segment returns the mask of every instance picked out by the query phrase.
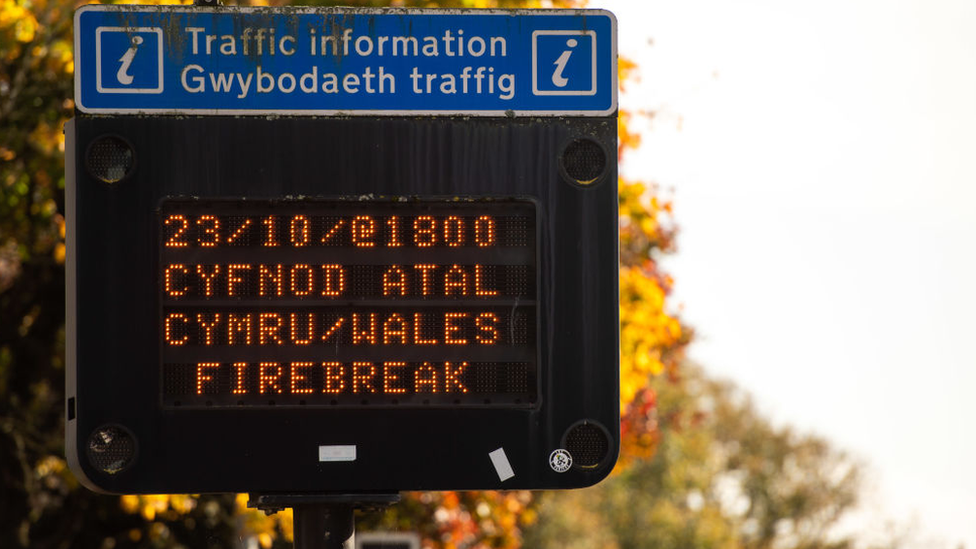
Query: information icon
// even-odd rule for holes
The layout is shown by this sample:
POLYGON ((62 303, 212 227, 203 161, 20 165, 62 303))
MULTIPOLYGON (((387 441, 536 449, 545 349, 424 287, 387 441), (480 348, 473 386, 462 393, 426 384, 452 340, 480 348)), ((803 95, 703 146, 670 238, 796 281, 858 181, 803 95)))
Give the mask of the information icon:
POLYGON ((140 94, 158 94, 163 92, 163 66, 162 29, 157 27, 99 27, 96 31, 96 78, 97 90, 101 93, 140 94))
POLYGON ((596 33, 592 31, 559 31, 542 30, 534 32, 532 37, 533 95, 551 95, 580 96, 595 95, 597 91, 596 81, 597 67, 596 33))

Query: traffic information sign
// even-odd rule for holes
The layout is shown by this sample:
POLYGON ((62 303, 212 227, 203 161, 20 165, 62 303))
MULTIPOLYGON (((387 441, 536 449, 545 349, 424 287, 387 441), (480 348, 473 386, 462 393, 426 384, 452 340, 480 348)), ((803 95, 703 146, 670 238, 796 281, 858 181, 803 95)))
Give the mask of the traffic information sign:
POLYGON ((602 11, 482 12, 92 6, 78 10, 77 114, 66 126, 67 370, 67 455, 73 471, 87 487, 115 493, 245 492, 273 494, 387 493, 415 489, 539 489, 589 486, 608 474, 616 459, 619 434, 616 140, 612 16, 602 11))
POLYGON ((467 114, 493 116, 512 114, 605 116, 616 110, 615 20, 610 12, 557 10, 512 11, 292 9, 98 6, 86 6, 76 13, 76 103, 81 111, 93 113, 303 114, 467 114))

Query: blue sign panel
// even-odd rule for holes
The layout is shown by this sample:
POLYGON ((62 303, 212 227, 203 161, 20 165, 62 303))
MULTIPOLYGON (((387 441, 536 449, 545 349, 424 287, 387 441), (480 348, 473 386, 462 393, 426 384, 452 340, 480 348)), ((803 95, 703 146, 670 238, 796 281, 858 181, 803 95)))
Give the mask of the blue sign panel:
POLYGON ((611 13, 601 10, 390 10, 335 8, 225 8, 93 5, 81 8, 75 14, 75 102, 81 111, 91 113, 293 114, 485 115, 605 116, 616 112, 616 21, 611 13))

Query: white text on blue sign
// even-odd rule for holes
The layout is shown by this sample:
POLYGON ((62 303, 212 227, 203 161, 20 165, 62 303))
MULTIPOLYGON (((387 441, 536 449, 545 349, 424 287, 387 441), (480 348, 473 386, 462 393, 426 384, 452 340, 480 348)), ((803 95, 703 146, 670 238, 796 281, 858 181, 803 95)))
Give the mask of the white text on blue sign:
POLYGON ((540 12, 340 10, 87 6, 76 13, 76 104, 85 112, 233 114, 262 113, 430 114, 604 116, 616 111, 615 21, 608 12, 592 10, 553 10, 540 12))

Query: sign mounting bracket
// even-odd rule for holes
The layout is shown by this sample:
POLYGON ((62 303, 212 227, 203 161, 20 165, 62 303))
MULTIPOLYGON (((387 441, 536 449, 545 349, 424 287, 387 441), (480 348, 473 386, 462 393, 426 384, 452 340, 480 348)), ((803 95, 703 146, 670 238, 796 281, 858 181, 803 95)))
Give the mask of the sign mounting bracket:
POLYGON ((294 549, 352 549, 355 532, 354 510, 377 511, 397 503, 401 500, 400 494, 351 494, 329 495, 285 494, 249 494, 248 507, 258 509, 270 515, 287 508, 294 509, 294 549))

